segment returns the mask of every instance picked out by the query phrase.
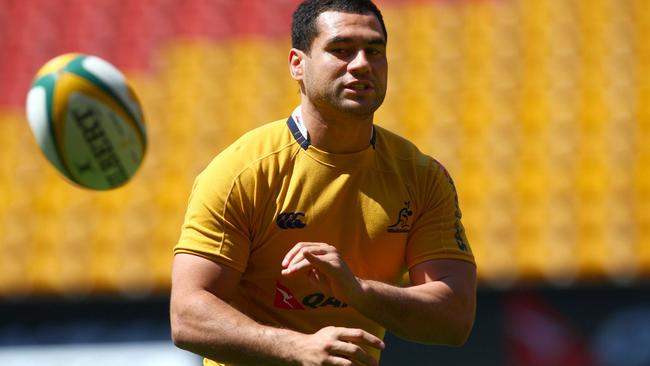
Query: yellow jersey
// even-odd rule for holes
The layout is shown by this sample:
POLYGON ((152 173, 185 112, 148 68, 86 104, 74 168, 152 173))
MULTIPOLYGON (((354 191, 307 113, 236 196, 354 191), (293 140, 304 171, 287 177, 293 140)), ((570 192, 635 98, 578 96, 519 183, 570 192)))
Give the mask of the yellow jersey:
MULTIPOLYGON (((179 241, 175 247, 175 253, 187 253, 204 257, 243 273, 232 305, 258 322, 311 334, 326 326, 361 328, 383 339, 385 329, 331 294, 322 292, 304 276, 283 277, 281 261, 289 250, 300 241, 323 242, 335 246, 357 277, 398 285, 410 267, 430 259, 454 259, 475 262, 463 228, 456 190, 448 173, 437 161, 419 151, 412 143, 378 126, 374 126, 371 143, 366 150, 349 154, 332 154, 315 148, 300 131, 293 116, 258 128, 247 133, 217 156, 195 180, 179 241)), ((206 359, 205 365, 219 365, 206 359)), ((380 352, 372 350, 377 358, 380 352)))

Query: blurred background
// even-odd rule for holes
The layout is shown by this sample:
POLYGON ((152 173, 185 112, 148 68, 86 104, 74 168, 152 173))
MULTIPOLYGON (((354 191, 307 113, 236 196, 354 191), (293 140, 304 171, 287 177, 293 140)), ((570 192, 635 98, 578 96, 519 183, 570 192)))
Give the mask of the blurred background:
MULTIPOLYGON (((297 0, 0 0, 0 275, 0 365, 200 365, 200 359, 171 346, 167 313, 172 248, 177 239, 193 177, 221 150, 250 128, 288 116, 298 101, 297 87, 288 75, 290 17, 297 0), (110 192, 90 192, 67 183, 43 157, 25 120, 24 101, 33 76, 40 66, 56 55, 73 51, 101 56, 125 72, 143 103, 150 141, 144 165, 128 185, 110 192)), ((378 0, 389 31, 389 91, 376 122, 408 138, 445 165, 455 179, 468 236, 478 263, 480 282, 477 318, 472 337, 460 350, 411 344, 390 336, 381 365, 592 365, 633 366, 650 365, 650 86, 650 3, 644 0, 378 0)))

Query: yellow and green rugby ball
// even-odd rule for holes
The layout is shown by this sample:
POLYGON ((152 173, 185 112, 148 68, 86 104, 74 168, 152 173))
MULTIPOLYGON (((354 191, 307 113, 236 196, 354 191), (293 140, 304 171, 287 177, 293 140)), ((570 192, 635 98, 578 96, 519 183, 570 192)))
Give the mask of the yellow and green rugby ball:
POLYGON ((56 57, 48 62, 37 72, 27 97, 26 106, 27 117, 35 138, 44 154, 54 167, 73 183, 86 188, 96 190, 108 190, 125 184, 135 173, 141 165, 147 146, 146 130, 141 106, 137 97, 123 74, 115 67, 99 57, 75 53, 70 53, 56 57))

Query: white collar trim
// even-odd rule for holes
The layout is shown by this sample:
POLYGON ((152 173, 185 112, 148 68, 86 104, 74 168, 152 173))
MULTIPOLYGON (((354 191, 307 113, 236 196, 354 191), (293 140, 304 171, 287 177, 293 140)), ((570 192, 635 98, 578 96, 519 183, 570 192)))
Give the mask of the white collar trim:
MULTIPOLYGON (((309 134, 307 129, 304 124, 302 117, 302 110, 300 105, 296 107, 292 113, 292 117, 294 121, 300 132, 305 140, 309 141, 309 134)), ((372 141, 375 133, 375 128, 373 124, 371 131, 370 140, 371 141, 372 141)))

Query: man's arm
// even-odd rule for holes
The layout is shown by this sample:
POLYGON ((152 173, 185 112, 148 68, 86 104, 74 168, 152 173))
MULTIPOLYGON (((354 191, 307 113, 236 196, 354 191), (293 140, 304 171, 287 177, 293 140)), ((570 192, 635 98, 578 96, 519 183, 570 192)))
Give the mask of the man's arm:
POLYGON ((342 365, 377 365, 376 361, 358 345, 365 345, 377 348, 383 348, 383 341, 362 330, 336 327, 326 327, 313 334, 308 335, 288 330, 261 325, 229 305, 240 279, 240 273, 230 268, 201 257, 187 254, 177 254, 174 258, 172 276, 171 317, 172 337, 174 342, 178 347, 217 361, 242 365, 319 365, 323 364, 342 365))
POLYGON ((476 273, 475 266, 469 262, 454 260, 430 260, 417 265, 410 270, 411 286, 403 288, 388 285, 374 281, 361 281, 362 291, 350 303, 357 308, 368 317, 378 322, 395 334, 403 338, 423 343, 442 344, 453 346, 462 346, 468 338, 474 322, 476 301, 476 273))
POLYGON ((411 286, 405 288, 388 285, 381 282, 359 279, 350 270, 335 248, 323 243, 299 243, 285 256, 283 275, 292 275, 300 271, 309 271, 310 278, 326 290, 330 291, 366 316, 402 338, 422 343, 460 346, 466 342, 474 322, 476 302, 476 269, 472 263, 456 260, 430 260, 414 266, 410 271, 411 286))

